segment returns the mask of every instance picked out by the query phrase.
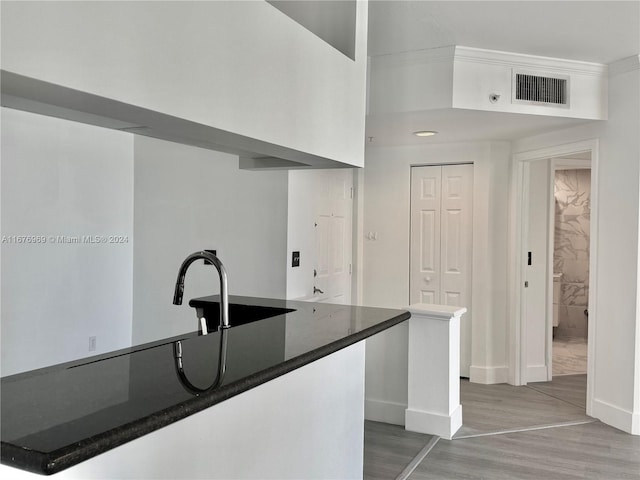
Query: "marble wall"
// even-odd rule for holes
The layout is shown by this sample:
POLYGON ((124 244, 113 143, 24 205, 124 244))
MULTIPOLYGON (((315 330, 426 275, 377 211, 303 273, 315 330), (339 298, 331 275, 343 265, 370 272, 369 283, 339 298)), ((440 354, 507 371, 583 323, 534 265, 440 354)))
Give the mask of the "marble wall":
POLYGON ((556 335, 586 337, 588 316, 584 314, 588 306, 590 222, 591 169, 556 170, 554 192, 555 200, 554 273, 563 273, 561 281, 561 297, 559 301, 559 323, 556 335))

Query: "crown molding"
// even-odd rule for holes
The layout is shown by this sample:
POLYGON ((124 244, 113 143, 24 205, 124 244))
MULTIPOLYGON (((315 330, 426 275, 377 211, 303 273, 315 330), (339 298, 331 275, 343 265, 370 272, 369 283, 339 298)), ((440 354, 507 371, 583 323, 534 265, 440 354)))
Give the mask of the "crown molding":
POLYGON ((542 70, 557 73, 591 75, 596 76, 607 76, 609 67, 605 64, 523 54, 455 45, 443 47, 375 56, 371 57, 372 68, 387 68, 397 66, 433 64, 438 63, 471 62, 492 65, 504 66, 534 70, 542 70))
POLYGON ((616 61, 609 64, 609 77, 629 72, 640 69, 640 55, 634 55, 616 61))
POLYGON ((542 69, 560 73, 571 73, 600 76, 608 74, 608 66, 605 64, 531 55, 461 46, 455 46, 455 60, 505 66, 539 70, 542 69))

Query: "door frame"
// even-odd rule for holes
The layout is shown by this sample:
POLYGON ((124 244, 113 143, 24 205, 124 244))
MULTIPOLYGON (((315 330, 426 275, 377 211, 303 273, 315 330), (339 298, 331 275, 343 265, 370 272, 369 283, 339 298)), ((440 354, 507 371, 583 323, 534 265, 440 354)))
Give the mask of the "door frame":
POLYGON ((552 377, 552 352, 551 348, 553 335, 553 304, 552 300, 553 292, 553 277, 551 273, 553 269, 554 220, 554 204, 552 200, 554 195, 554 181, 553 177, 555 163, 554 159, 545 157, 522 161, 522 206, 520 218, 522 219, 522 250, 519 257, 521 261, 520 266, 523 278, 520 284, 520 313, 522 320, 522 329, 521 340, 523 347, 522 357, 524 378, 528 381, 550 381, 552 377), (547 216, 545 246, 546 254, 546 271, 544 288, 546 301, 544 310, 545 326, 545 363, 543 372, 537 371, 534 380, 527 364, 527 333, 526 322, 527 318, 525 277, 524 258, 524 253, 529 250, 527 246, 529 239, 530 187, 530 172, 531 164, 536 162, 547 162, 547 179, 546 218, 547 216), (539 378, 542 372, 545 379, 539 378))
POLYGON ((522 288, 524 279, 523 259, 526 246, 526 225, 528 221, 526 209, 528 192, 525 186, 527 163, 532 161, 541 160, 589 151, 591 155, 591 223, 589 271, 589 306, 587 380, 587 395, 586 412, 588 416, 592 409, 594 394, 593 387, 595 379, 596 327, 598 319, 598 311, 596 303, 598 260, 598 190, 599 144, 598 138, 579 142, 558 145, 514 154, 511 172, 509 226, 509 314, 511 318, 509 336, 509 383, 516 385, 527 385, 526 338, 526 318, 523 314, 522 288))

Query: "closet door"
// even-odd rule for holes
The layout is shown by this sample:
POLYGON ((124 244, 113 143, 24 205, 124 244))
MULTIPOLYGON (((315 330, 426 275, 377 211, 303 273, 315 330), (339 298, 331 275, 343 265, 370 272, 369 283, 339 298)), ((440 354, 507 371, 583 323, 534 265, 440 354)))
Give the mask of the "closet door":
POLYGON ((410 259, 410 303, 426 303, 467 307, 468 311, 462 318, 461 327, 461 376, 468 376, 471 362, 471 281, 473 165, 446 165, 437 166, 413 167, 411 177, 411 236, 410 259))
POLYGON ((468 312, 464 314, 461 320, 461 333, 460 358, 461 376, 468 377, 471 363, 471 321, 472 317, 471 298, 472 220, 473 165, 442 166, 441 229, 441 290, 440 303, 446 305, 467 307, 468 312))
POLYGON ((441 239, 440 230, 442 166, 427 166, 425 167, 412 167, 411 172, 411 238, 410 261, 410 304, 419 303, 439 304, 441 295, 440 282, 440 272, 441 239))

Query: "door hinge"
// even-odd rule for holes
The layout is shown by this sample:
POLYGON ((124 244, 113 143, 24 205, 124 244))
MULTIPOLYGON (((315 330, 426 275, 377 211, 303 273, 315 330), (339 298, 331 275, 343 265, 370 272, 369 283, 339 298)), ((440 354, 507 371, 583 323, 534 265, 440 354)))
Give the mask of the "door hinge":
POLYGON ((353 199, 354 190, 352 186, 350 189, 350 198, 353 199))
POLYGON ((528 288, 529 284, 529 282, 527 281, 524 282, 524 287, 527 288, 528 288))
POLYGON ((349 273, 351 276, 352 272, 352 265, 350 262, 349 267, 349 273))

